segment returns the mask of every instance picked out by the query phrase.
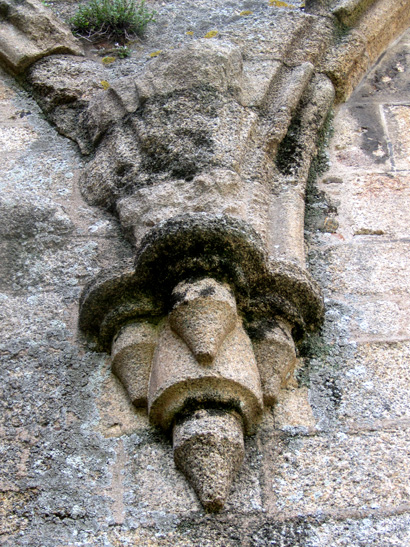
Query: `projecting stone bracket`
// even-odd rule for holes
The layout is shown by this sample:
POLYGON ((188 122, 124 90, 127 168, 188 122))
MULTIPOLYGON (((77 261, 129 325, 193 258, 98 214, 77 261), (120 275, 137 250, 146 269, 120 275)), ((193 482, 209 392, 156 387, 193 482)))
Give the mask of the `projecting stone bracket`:
POLYGON ((320 292, 303 269, 290 264, 268 262, 257 234, 246 223, 221 216, 193 214, 172 219, 152 230, 143 241, 138 253, 134 271, 93 283, 83 294, 80 320, 83 330, 94 335, 101 349, 111 350, 113 371, 121 381, 134 405, 148 408, 149 422, 172 434, 175 464, 187 477, 207 511, 217 511, 223 506, 244 455, 243 434, 254 434, 262 417, 264 405, 274 405, 281 387, 295 368, 296 354, 292 331, 299 335, 304 330, 313 328, 321 321, 322 307, 320 292))

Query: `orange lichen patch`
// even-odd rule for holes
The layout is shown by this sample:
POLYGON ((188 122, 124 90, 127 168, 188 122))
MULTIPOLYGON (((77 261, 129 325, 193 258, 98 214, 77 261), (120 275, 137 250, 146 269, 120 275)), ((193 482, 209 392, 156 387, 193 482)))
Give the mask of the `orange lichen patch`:
POLYGON ((247 16, 252 14, 254 13, 250 10, 243 10, 245 11, 241 11, 239 15, 242 16, 247 16))
POLYGON ((152 52, 149 56, 152 58, 159 56, 162 52, 162 50, 159 50, 152 52))
POLYGON ((111 64, 116 61, 116 59, 115 57, 107 56, 102 58, 102 62, 104 65, 108 65, 111 64))
POLYGON ((193 31, 187 31, 186 34, 191 36, 195 33, 193 31))
POLYGON ((293 5, 281 0, 270 0, 269 3, 270 6, 280 7, 284 7, 292 9, 296 9, 296 6, 293 5))
POLYGON ((213 31, 210 31, 203 37, 208 39, 210 38, 214 38, 213 37, 217 36, 218 32, 217 30, 211 30, 213 31))
POLYGON ((410 179, 406 177, 387 175, 371 174, 366 177, 362 183, 360 188, 359 183, 358 186, 357 195, 361 195, 364 197, 370 195, 377 195, 388 194, 405 191, 409 189, 409 185, 410 179))
POLYGON ((108 90, 110 87, 110 85, 108 81, 104 80, 103 79, 100 83, 104 90, 108 90))

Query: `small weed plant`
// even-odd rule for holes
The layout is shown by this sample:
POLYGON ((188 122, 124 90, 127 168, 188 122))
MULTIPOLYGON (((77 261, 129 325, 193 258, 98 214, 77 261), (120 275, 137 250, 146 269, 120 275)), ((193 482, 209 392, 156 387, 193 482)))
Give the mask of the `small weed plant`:
POLYGON ((120 59, 123 59, 129 57, 131 54, 130 49, 125 45, 121 45, 118 43, 116 43, 115 46, 115 52, 120 59))
POLYGON ((135 0, 91 0, 88 4, 79 6, 77 13, 70 20, 71 28, 77 34, 94 41, 101 39, 105 39, 123 41, 136 36, 141 37, 144 33, 147 26, 150 22, 154 21, 156 12, 148 9, 145 4, 145 0, 138 2, 135 0))

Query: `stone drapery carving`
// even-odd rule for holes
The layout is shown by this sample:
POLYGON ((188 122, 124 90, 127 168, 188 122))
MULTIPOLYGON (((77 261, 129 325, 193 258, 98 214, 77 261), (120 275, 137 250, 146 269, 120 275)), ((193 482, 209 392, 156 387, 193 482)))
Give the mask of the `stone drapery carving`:
POLYGON ((206 509, 214 511, 222 508, 244 455, 243 435, 255 432, 265 406, 274 405, 279 390, 294 369, 296 359, 295 341, 320 324, 323 308, 320 291, 305 269, 303 229, 305 189, 319 135, 335 99, 346 96, 367 67, 399 28, 389 29, 388 13, 394 12, 396 25, 407 25, 409 1, 396 2, 357 0, 310 0, 304 11, 281 20, 287 38, 276 39, 280 28, 264 29, 269 45, 263 50, 248 43, 245 36, 212 41, 199 39, 174 51, 167 51, 131 76, 124 77, 104 91, 97 82, 103 79, 103 69, 93 61, 75 56, 50 56, 38 61, 48 50, 23 62, 7 59, 8 68, 17 73, 30 65, 25 77, 45 112, 63 133, 77 141, 83 153, 92 156, 81 178, 82 193, 89 202, 114 211, 137 251, 134 270, 103 275, 88 286, 81 297, 80 329, 96 339, 98 349, 111 351, 113 372, 120 378, 135 406, 147 406, 151 422, 172 433, 175 462, 192 484, 206 509))

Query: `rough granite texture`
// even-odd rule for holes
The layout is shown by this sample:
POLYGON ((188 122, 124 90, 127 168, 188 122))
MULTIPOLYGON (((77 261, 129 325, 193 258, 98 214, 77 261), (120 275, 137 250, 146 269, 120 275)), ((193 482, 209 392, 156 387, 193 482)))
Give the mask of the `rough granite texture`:
MULTIPOLYGON (((408 163, 410 32, 405 33, 381 58, 347 103, 336 109, 325 172, 310 182, 307 199, 306 246, 309 268, 325 294, 325 322, 321 333, 312 335, 299 347, 299 361, 295 377, 281 393, 275 410, 266 412, 259 432, 245 441, 245 459, 223 511, 218 515, 206 514, 182 474, 175 469, 170 438, 149 425, 145 410, 135 410, 111 370, 108 356, 91 351, 78 330, 78 302, 83 286, 103 269, 119 263, 124 269, 133 267, 133 251, 112 215, 86 203, 80 195, 78 178, 84 162, 76 147, 47 123, 35 102, 8 75, 1 73, 0 95, 1 189, 1 339, 0 486, 0 544, 7 546, 53 547, 182 546, 276 546, 295 547, 359 546, 406 546, 410 543, 409 414, 409 325, 410 303, 408 279, 410 168, 408 163)), ((202 34, 223 28, 227 17, 235 17, 239 25, 249 25, 249 40, 259 32, 257 14, 280 8, 250 1, 240 7, 256 15, 240 15, 237 3, 215 2, 215 9, 196 1, 198 18, 192 17, 193 3, 183 1, 179 12, 172 3, 154 3, 160 14, 158 28, 167 23, 182 43, 191 39, 190 31, 202 34)), ((117 61, 118 74, 146 61, 150 53, 166 47, 166 38, 152 29, 130 65, 117 61)), ((359 17, 353 8, 339 16, 346 22, 359 17)), ((298 11, 282 8, 294 18, 297 24, 298 11)), ((277 48, 285 41, 278 31, 277 48)))

